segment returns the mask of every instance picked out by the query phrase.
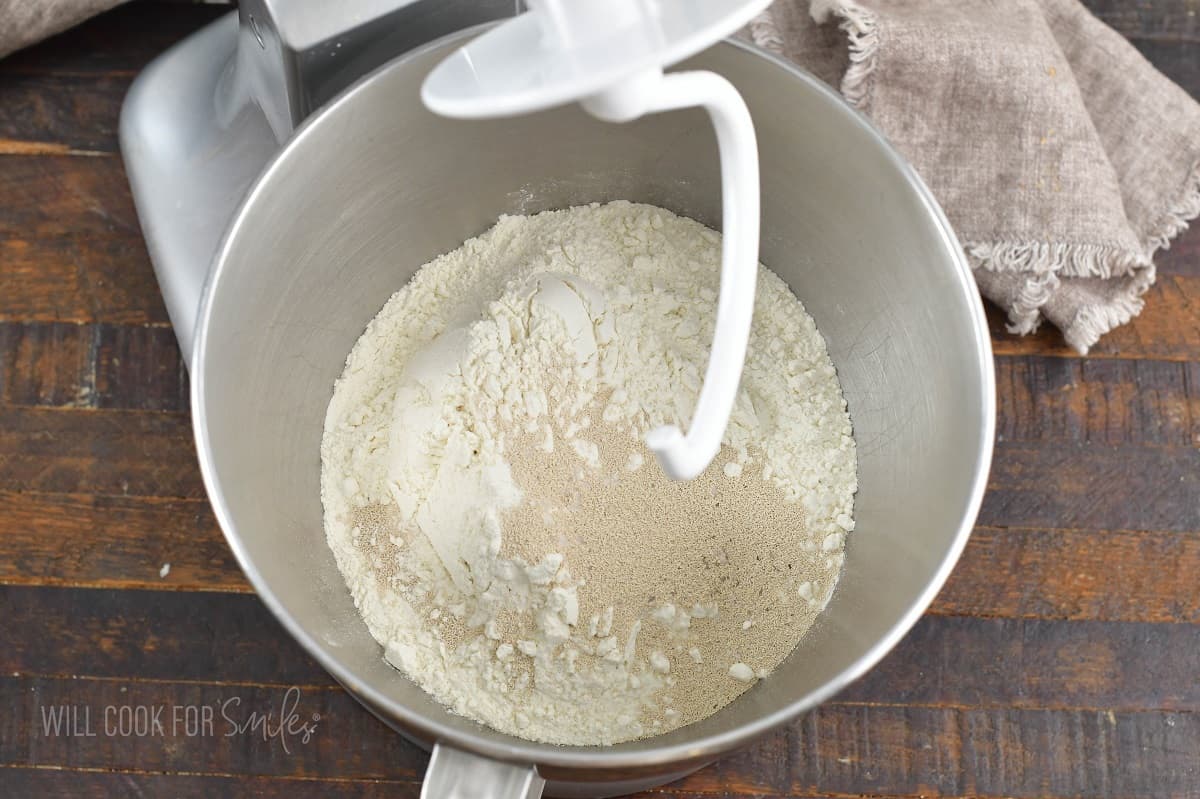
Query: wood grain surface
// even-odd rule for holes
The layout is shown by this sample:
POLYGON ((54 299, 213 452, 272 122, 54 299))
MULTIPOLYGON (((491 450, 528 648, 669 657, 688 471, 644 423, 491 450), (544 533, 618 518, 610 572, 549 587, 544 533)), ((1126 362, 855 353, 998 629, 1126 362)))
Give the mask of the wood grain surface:
MULTIPOLYGON (((254 595, 222 539, 205 497, 192 447, 187 377, 155 283, 118 152, 116 132, 121 99, 135 74, 155 55, 224 11, 206 6, 133 4, 0 62, 0 796, 417 797, 426 756, 365 712, 284 632, 254 595), (187 735, 167 713, 163 735, 105 734, 105 707, 231 706, 234 717, 281 708, 291 691, 318 729, 307 744, 245 735, 187 735), (90 717, 55 729, 47 708, 90 708, 90 717)), ((1192 231, 1158 257, 1159 277, 1142 316, 1102 340, 1086 360, 1075 356, 1051 327, 1023 339, 1005 333, 1003 314, 989 307, 996 358, 998 421, 995 463, 979 522, 959 565, 928 613, 882 664, 826 705, 765 740, 656 793, 674 797, 1053 797, 1200 796, 1200 235, 1192 231)), ((1194 0, 1089 0, 1088 5, 1194 96, 1200 96, 1200 8, 1194 0)))

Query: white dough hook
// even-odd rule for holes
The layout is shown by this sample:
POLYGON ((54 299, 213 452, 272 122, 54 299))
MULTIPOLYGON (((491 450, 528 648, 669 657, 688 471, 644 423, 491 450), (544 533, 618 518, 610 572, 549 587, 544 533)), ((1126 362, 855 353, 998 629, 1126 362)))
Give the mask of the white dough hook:
POLYGON ((723 245, 719 297, 713 343, 703 383, 687 435, 674 425, 651 430, 645 441, 671 479, 690 480, 702 473, 719 451, 740 382, 751 327, 758 262, 759 230, 759 175, 756 139, 748 109, 734 86, 714 72, 694 71, 664 74, 663 68, 694 54, 736 31, 769 4, 768 0, 528 0, 532 10, 494 28, 455 52, 432 71, 422 87, 422 99, 433 112, 460 118, 502 117, 533 112, 576 101, 598 119, 627 123, 645 114, 698 106, 706 108, 716 131, 721 168, 723 245))

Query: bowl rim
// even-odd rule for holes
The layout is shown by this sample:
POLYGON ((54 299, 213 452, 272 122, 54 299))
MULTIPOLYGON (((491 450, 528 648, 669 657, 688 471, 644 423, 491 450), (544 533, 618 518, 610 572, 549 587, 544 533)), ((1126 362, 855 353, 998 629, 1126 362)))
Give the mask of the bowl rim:
POLYGON ((652 768, 689 761, 704 762, 751 742, 828 700, 871 669, 906 635, 937 595, 962 553, 981 507, 992 459, 996 415, 995 382, 990 334, 981 300, 963 250, 945 214, 922 179, 871 122, 822 81, 796 65, 750 43, 729 37, 713 47, 734 47, 761 58, 835 103, 868 137, 913 189, 950 255, 961 298, 970 315, 983 404, 972 483, 957 531, 928 585, 884 635, 837 676, 802 697, 735 728, 685 742, 634 750, 601 746, 564 746, 535 742, 500 733, 503 742, 446 725, 404 705, 362 680, 333 657, 292 615, 261 574, 244 546, 224 497, 211 450, 204 402, 206 353, 213 298, 228 266, 232 249, 262 193, 315 129, 386 73, 454 41, 472 38, 496 23, 483 23, 439 38, 402 55, 368 73, 304 121, 254 181, 227 228, 206 279, 197 316, 192 354, 190 401, 195 441, 203 482, 220 527, 236 559, 260 599, 292 637, 353 696, 375 714, 391 714, 396 721, 380 716, 393 726, 415 730, 437 742, 498 760, 563 768, 592 769, 652 768))

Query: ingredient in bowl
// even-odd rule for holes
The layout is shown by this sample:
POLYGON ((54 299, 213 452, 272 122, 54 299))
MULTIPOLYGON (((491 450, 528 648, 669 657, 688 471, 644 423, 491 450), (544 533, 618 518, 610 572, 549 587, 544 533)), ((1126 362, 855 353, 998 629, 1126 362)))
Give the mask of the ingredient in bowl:
POLYGON ((492 230, 424 266, 392 297, 355 345, 329 407, 322 446, 322 484, 328 540, 363 617, 390 662, 452 710, 510 734, 560 744, 606 744, 657 734, 707 717, 734 699, 786 658, 826 604, 837 580, 856 487, 856 455, 845 403, 823 340, 798 300, 778 277, 761 266, 754 324, 738 400, 718 458, 695 482, 666 480, 642 442, 646 430, 690 419, 712 339, 721 237, 699 224, 654 207, 618 202, 500 220, 492 230))

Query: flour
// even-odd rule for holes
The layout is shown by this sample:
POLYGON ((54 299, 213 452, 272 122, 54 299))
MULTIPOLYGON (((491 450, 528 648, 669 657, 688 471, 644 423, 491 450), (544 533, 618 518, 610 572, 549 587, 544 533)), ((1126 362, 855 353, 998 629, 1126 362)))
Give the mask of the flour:
POLYGON ((785 658, 828 600, 841 566, 844 535, 851 530, 856 461, 849 418, 824 342, 800 304, 775 274, 761 268, 746 371, 719 457, 701 479, 685 484, 665 480, 641 439, 659 424, 687 424, 700 387, 714 321, 720 258, 719 236, 701 225, 655 208, 619 202, 523 217, 503 217, 491 231, 427 265, 385 305, 352 350, 328 410, 322 448, 322 485, 328 540, 361 613, 388 660, 452 710, 518 736, 555 743, 604 744, 655 734, 698 720, 732 700, 785 658))

